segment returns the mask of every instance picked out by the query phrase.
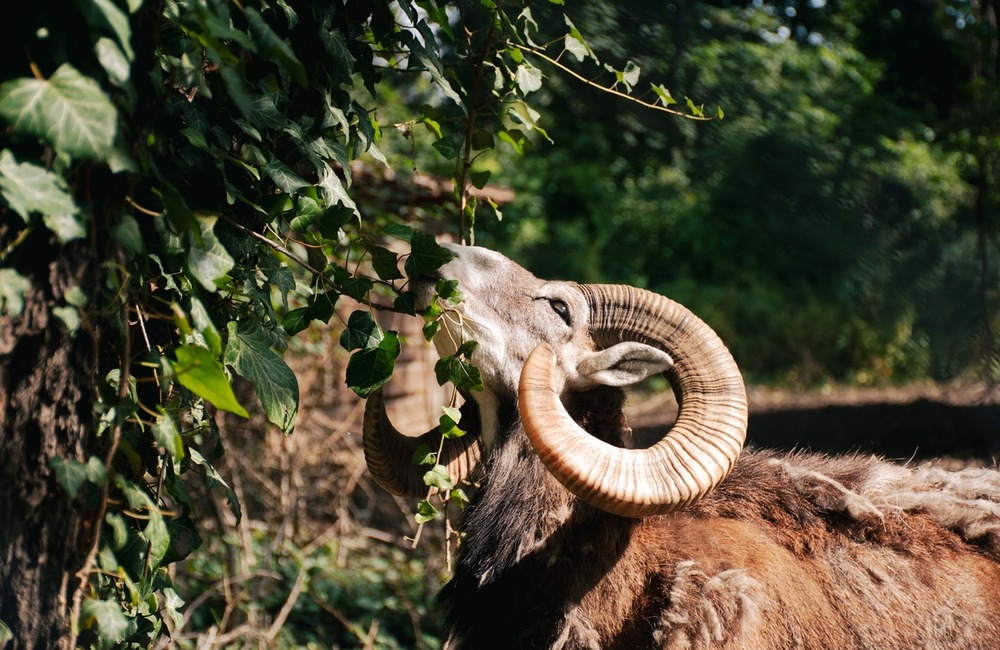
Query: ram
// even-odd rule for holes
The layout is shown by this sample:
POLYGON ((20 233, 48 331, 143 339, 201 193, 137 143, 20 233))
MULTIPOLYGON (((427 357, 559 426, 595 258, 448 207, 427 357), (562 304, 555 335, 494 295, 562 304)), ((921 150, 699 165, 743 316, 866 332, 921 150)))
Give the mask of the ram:
MULTIPOLYGON (((454 257, 436 276, 413 283, 425 302, 432 300, 437 279, 458 280, 465 297, 434 340, 440 354, 452 354, 465 339, 479 341, 473 356, 486 388, 467 396, 462 423, 477 422, 465 437, 447 440, 440 459, 455 477, 475 479, 479 487, 466 511, 455 573, 439 596, 451 648, 879 649, 1000 649, 1000 472, 989 469, 944 470, 895 464, 872 457, 744 450, 748 402, 736 362, 714 332, 687 309, 661 296, 633 287, 543 281, 499 254, 482 248, 453 246, 454 257), (624 386, 658 372, 666 375, 681 405, 675 424, 660 441, 635 449, 623 411, 624 386)), ((381 395, 375 394, 365 407, 364 446, 370 471, 378 483, 394 494, 416 496, 427 490, 411 457, 417 444, 439 445, 436 430, 415 438, 398 433, 389 422, 381 395)))

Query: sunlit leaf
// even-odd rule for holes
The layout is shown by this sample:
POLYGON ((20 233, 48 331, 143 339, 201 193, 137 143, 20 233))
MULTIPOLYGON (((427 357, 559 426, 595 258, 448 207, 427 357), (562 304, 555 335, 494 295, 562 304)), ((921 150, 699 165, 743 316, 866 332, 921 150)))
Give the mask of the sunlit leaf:
POLYGON ((450 490, 453 486, 452 480, 446 468, 442 465, 435 465, 423 475, 423 480, 426 485, 430 487, 435 487, 444 490, 450 490))
POLYGON ((415 520, 419 525, 442 517, 442 513, 433 506, 427 499, 419 501, 417 511, 414 516, 415 520))
POLYGON ((78 215, 78 209, 63 179, 45 168, 28 163, 18 163, 10 151, 5 149, 0 154, 0 192, 13 210, 27 222, 32 214, 40 213, 46 226, 55 233, 60 242, 64 243, 84 236, 86 231, 78 215))
POLYGON ((187 345, 178 348, 175 352, 176 360, 173 367, 175 375, 182 386, 213 404, 217 408, 249 418, 249 413, 238 403, 229 380, 216 356, 205 347, 194 345, 187 345))
POLYGON ((100 600, 86 599, 82 602, 80 611, 82 626, 87 629, 94 628, 103 648, 110 648, 123 641, 129 626, 129 621, 119 604, 112 600, 100 600))
POLYGON ((438 244, 433 236, 419 232, 414 232, 411 241, 411 252, 404 264, 404 268, 409 278, 418 278, 438 269, 454 257, 449 251, 438 244))
POLYGON ((28 279, 22 276, 13 269, 3 268, 0 272, 0 314, 5 313, 13 317, 20 315, 23 309, 23 294, 31 287, 28 279))
POLYGON ((233 366, 237 373, 252 382, 269 421, 276 425, 285 433, 292 433, 299 407, 299 390, 296 377, 282 357, 272 350, 269 342, 260 329, 240 330, 234 320, 228 324, 229 337, 225 353, 225 362, 233 366))
POLYGON ((218 218, 213 215, 202 215, 197 218, 200 231, 200 241, 194 237, 190 242, 187 263, 188 269, 192 276, 207 290, 214 291, 217 287, 217 281, 224 279, 235 263, 232 257, 214 234, 213 229, 218 218))
POLYGON ((75 157, 107 160, 111 157, 117 126, 117 110, 94 80, 83 75, 71 65, 67 63, 60 66, 48 80, 21 78, 0 84, 0 116, 12 126, 14 132, 33 135, 49 142, 59 151, 75 157))

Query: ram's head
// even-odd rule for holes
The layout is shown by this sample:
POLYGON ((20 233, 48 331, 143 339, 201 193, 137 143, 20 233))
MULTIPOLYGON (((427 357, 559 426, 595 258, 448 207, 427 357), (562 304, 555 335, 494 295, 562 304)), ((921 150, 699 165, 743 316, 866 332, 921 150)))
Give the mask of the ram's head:
MULTIPOLYGON (((743 446, 747 421, 747 402, 742 378, 729 352, 712 330, 683 306, 651 292, 622 285, 592 285, 543 281, 500 254, 482 248, 451 246, 455 257, 433 277, 415 280, 414 288, 425 302, 432 299, 439 279, 457 280, 465 298, 433 340, 441 355, 453 353, 464 340, 475 339, 479 344, 471 358, 483 374, 485 390, 472 396, 484 426, 476 435, 447 440, 441 461, 457 479, 466 476, 503 433, 497 419, 501 403, 515 404, 529 441, 540 459, 564 487, 592 506, 623 516, 640 517, 666 513, 690 504, 705 496, 727 476, 743 446), (626 449, 613 446, 583 430, 562 405, 569 396, 601 386, 623 386, 662 372, 674 388, 680 408, 676 422, 667 435, 648 449, 626 449)), ((400 435, 388 421, 381 395, 375 394, 366 407, 364 443, 369 468, 379 484, 394 494, 417 496, 425 491, 421 470, 411 461, 414 449, 423 442, 437 449, 436 430, 415 438, 400 435)))

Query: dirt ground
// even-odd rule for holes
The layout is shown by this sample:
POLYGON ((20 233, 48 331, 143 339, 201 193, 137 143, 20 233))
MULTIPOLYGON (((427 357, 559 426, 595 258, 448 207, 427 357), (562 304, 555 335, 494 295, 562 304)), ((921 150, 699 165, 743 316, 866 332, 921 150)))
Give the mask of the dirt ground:
MULTIPOLYGON (((989 390, 982 386, 947 387, 918 385, 909 387, 876 389, 838 388, 804 394, 770 389, 749 389, 750 414, 747 445, 780 449, 806 449, 831 453, 858 452, 876 454, 900 461, 933 461, 943 465, 997 465, 1000 460, 1000 389, 989 390)), ((631 409, 631 420, 637 436, 647 440, 662 435, 665 426, 675 418, 676 404, 670 395, 663 394, 636 403, 631 409)))

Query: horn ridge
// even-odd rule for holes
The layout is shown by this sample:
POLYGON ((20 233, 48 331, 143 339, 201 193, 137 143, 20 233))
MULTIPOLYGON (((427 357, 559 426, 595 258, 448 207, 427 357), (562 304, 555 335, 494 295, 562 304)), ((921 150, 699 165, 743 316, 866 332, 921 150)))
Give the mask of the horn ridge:
POLYGON ((568 416, 553 388, 554 352, 544 343, 535 348, 522 370, 519 392, 522 418, 531 443, 552 474, 572 492, 591 505, 622 516, 639 517, 668 513, 700 500, 726 478, 742 450, 746 432, 748 409, 743 379, 728 349, 711 328, 682 305, 657 294, 625 285, 579 285, 591 308, 591 335, 599 349, 624 341, 635 341, 657 347, 671 354, 675 365, 665 373, 678 394, 679 412, 675 425, 666 436, 649 449, 629 450, 616 448, 588 434, 568 416))
MULTIPOLYGON (((424 444, 433 451, 442 450, 437 462, 445 466, 456 485, 465 480, 475 471, 483 452, 481 436, 478 427, 467 431, 466 435, 459 438, 448 438, 441 446, 441 435, 436 427, 419 436, 408 436, 401 433, 392 425, 387 413, 382 390, 377 390, 369 396, 365 406, 362 441, 365 458, 370 474, 379 486, 394 495, 409 498, 416 498, 426 495, 428 488, 423 479, 428 467, 415 464, 413 458, 419 447, 424 444)), ((462 407, 462 422, 479 423, 478 411, 474 401, 468 399, 462 407)))

